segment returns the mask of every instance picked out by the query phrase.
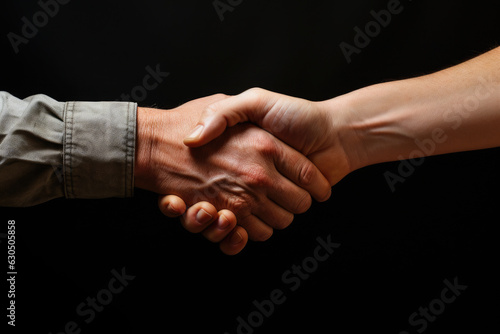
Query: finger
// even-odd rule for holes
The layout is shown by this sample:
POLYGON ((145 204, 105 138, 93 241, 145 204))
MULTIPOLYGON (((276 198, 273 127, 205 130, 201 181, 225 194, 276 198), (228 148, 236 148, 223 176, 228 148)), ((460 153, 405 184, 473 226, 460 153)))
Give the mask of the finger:
POLYGON ((226 238, 220 242, 219 246, 221 250, 224 254, 230 255, 234 255, 239 253, 246 246, 249 237, 246 230, 240 226, 236 226, 226 238))
POLYGON ((218 218, 209 226, 202 233, 204 237, 208 240, 212 242, 217 243, 221 241, 236 227, 237 221, 236 216, 231 211, 227 210, 222 210, 218 212, 218 218))
POLYGON ((254 241, 265 241, 269 239, 273 234, 273 230, 270 226, 266 224, 260 219, 254 215, 251 215, 239 220, 239 225, 243 227, 247 232, 250 239, 254 241))
POLYGON ((211 204, 207 202, 199 202, 190 207, 186 212, 181 218, 181 222, 183 227, 190 232, 195 233, 200 233, 212 223, 217 217, 217 211, 215 207, 211 204))
POLYGON ((159 196, 158 204, 161 212, 165 215, 172 218, 177 217, 183 214, 186 210, 186 205, 184 201, 180 197, 173 195, 167 195, 163 196, 159 196))
MULTIPOLYGON (((315 165, 308 159, 300 153, 282 142, 278 142, 278 152, 274 155, 275 159, 274 163, 277 170, 285 177, 308 192, 312 197, 321 202, 326 201, 331 195, 331 188, 330 183, 315 165)), ((300 197, 297 199, 301 200, 304 198, 300 197)), ((293 211, 291 212, 298 213, 293 211)))
POLYGON ((190 147, 196 147, 201 146, 207 143, 221 135, 227 127, 235 126, 238 123, 250 121, 262 126, 261 121, 265 115, 272 107, 281 95, 257 88, 253 88, 235 96, 219 101, 208 106, 204 111, 197 125, 191 134, 184 139, 184 144, 190 147))
MULTIPOLYGON (((260 205, 254 209, 253 214, 265 223, 274 229, 280 230, 285 228, 289 226, 292 222, 294 218, 294 214, 283 208, 283 203, 279 204, 276 203, 272 200, 268 200, 267 202, 260 205)), ((306 191, 302 190, 308 197, 309 195, 306 191)), ((283 194, 280 195, 283 196, 283 194)))

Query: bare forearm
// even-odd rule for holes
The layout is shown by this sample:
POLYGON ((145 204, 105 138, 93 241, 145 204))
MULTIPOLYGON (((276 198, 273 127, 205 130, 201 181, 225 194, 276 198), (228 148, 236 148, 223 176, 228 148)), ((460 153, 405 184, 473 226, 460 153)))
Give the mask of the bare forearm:
POLYGON ((481 56, 459 65, 427 76, 370 86, 332 100, 324 102, 337 109, 341 105, 343 109, 341 116, 345 119, 348 126, 343 135, 349 138, 345 141, 363 149, 352 148, 352 158, 354 169, 376 163, 411 158, 500 146, 500 47, 481 56))

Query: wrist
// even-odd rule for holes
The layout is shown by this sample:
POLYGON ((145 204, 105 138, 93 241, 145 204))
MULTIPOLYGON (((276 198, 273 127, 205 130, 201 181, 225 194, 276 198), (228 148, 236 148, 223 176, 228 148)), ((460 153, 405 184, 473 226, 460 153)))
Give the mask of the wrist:
POLYGON ((332 100, 337 106, 337 110, 342 110, 339 114, 341 126, 337 126, 346 153, 349 157, 352 171, 353 170, 378 163, 397 160, 403 155, 411 150, 415 136, 414 129, 408 126, 415 111, 412 106, 415 96, 407 81, 397 81, 369 86, 344 95, 332 100))
POLYGON ((154 128, 153 124, 155 124, 154 109, 144 108, 138 107, 137 110, 136 151, 134 171, 134 181, 135 187, 144 189, 148 188, 147 183, 148 167, 151 163, 151 153, 153 144, 154 132, 154 128))

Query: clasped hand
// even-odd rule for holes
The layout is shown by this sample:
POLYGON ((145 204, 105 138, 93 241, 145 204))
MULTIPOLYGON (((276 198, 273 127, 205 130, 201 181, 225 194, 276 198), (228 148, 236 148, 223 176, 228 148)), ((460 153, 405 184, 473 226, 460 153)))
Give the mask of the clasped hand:
POLYGON ((274 229, 283 229, 292 222, 294 215, 305 212, 311 206, 311 196, 320 202, 330 198, 332 184, 347 172, 346 160, 336 141, 332 142, 325 115, 314 103, 305 100, 290 98, 261 90, 254 89, 237 96, 216 95, 192 101, 172 110, 138 109, 138 136, 135 178, 137 187, 168 195, 160 197, 159 204, 161 211, 171 217, 182 215, 181 220, 184 227, 190 232, 201 233, 210 241, 220 243, 221 250, 227 254, 236 254, 244 248, 248 239, 259 241, 267 240, 272 234, 274 229), (322 166, 327 166, 332 159, 338 163, 339 172, 321 171, 322 166), (194 136, 188 136, 194 127, 194 136), (238 124, 247 121, 254 123, 238 124))
MULTIPOLYGON (((295 214, 306 211, 311 203, 311 196, 320 202, 328 199, 333 185, 355 169, 384 162, 420 158, 426 156, 496 147, 500 146, 500 75, 497 70, 500 57, 500 47, 482 55, 455 67, 420 77, 372 85, 322 102, 314 102, 278 94, 261 89, 252 89, 235 96, 218 95, 194 101, 171 111, 159 112, 138 111, 138 130, 137 185, 167 195, 159 198, 160 209, 168 216, 182 216, 181 221, 185 228, 193 233, 201 232, 209 241, 218 242, 224 254, 235 254, 243 249, 249 237, 254 240, 265 240, 271 236, 273 229, 287 227, 295 214)), ((393 187, 393 179, 387 182, 393 187)))
POLYGON ((142 177, 136 177, 139 186, 168 196, 160 196, 159 207, 164 214, 171 217, 182 215, 181 222, 188 231, 202 234, 210 241, 220 243, 221 250, 227 254, 236 254, 244 248, 248 239, 259 241, 267 240, 275 229, 285 228, 293 221, 293 214, 304 213, 311 206, 311 196, 320 201, 326 201, 330 196, 332 186, 351 171, 349 159, 341 144, 341 131, 333 131, 334 125, 339 123, 321 104, 274 93, 260 89, 251 89, 237 96, 217 95, 192 101, 174 110, 161 113, 151 110, 139 113, 139 122, 155 124, 150 130, 147 153, 138 156, 138 165, 147 165, 147 173, 142 177))

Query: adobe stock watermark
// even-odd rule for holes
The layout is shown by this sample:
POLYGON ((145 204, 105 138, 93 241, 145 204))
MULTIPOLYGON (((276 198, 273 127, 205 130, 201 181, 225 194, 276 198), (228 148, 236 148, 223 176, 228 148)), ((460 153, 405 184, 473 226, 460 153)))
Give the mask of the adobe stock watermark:
POLYGON ((423 333, 427 329, 429 324, 435 321, 439 315, 443 314, 446 308, 446 306, 456 301, 457 297, 459 297, 462 292, 466 290, 468 286, 459 284, 458 277, 454 277, 453 283, 446 279, 442 282, 445 284, 445 288, 442 289, 439 297, 430 301, 427 307, 419 307, 418 311, 411 314, 409 317, 408 321, 411 328, 405 331, 400 331, 399 334, 423 333))
POLYGON ((225 17, 224 16, 226 12, 233 12, 236 7, 242 4, 243 0, 214 0, 212 4, 221 22, 224 21, 225 17))
MULTIPOLYGON (((126 273, 126 269, 122 268, 120 272, 114 269, 111 270, 112 277, 109 281, 106 287, 97 292, 96 297, 87 297, 85 301, 81 303, 77 306, 75 311, 78 316, 82 318, 83 323, 88 325, 95 319, 97 314, 104 311, 106 306, 108 306, 113 300, 115 296, 123 292, 123 291, 135 278, 136 277, 126 273)), ((82 330, 81 326, 82 322, 72 321, 68 321, 64 326, 63 330, 54 334, 80 334, 82 330)), ((49 334, 53 334, 50 331, 49 334)))
POLYGON ((383 29, 387 28, 390 24, 394 15, 402 14, 404 7, 399 0, 389 0, 385 9, 377 11, 373 10, 369 12, 373 19, 366 23, 362 29, 356 25, 354 28, 355 35, 351 44, 344 41, 339 44, 339 46, 348 64, 352 63, 352 56, 355 54, 360 54, 362 50, 369 46, 372 40, 373 39, 379 36, 383 29))
POLYGON ((396 186, 403 183, 415 172, 417 167, 421 166, 425 161, 425 157, 434 155, 438 147, 448 140, 450 131, 455 131, 461 127, 465 119, 469 118, 471 114, 479 109, 482 102, 491 97, 492 95, 497 93, 491 83, 497 80, 491 75, 487 78, 480 76, 477 80, 478 82, 472 93, 462 99, 443 112, 442 116, 444 125, 449 125, 448 132, 439 127, 432 130, 428 138, 413 140, 417 148, 409 153, 408 161, 402 156, 397 157, 400 161, 396 173, 389 171, 384 172, 384 177, 391 191, 396 192, 396 186))
POLYGON ((40 30, 48 24, 51 18, 53 18, 60 12, 60 6, 68 4, 71 0, 39 0, 37 4, 40 8, 40 10, 34 13, 30 20, 25 16, 21 17, 22 27, 19 35, 13 32, 8 32, 7 37, 15 53, 18 54, 20 50, 20 46, 28 44, 31 39, 37 36, 40 30))
MULTIPOLYGON (((237 323, 235 333, 240 334, 252 334, 257 328, 261 327, 266 319, 272 316, 277 306, 281 305, 286 302, 288 293, 297 291, 305 280, 306 280, 316 271, 321 263, 327 261, 334 252, 342 244, 333 242, 330 234, 326 238, 316 237, 317 245, 313 251, 311 256, 306 257, 301 261, 300 265, 294 264, 281 275, 281 280, 285 287, 273 289, 269 294, 269 299, 265 299, 260 301, 256 300, 252 301, 253 310, 244 317, 238 316, 236 320, 237 323)), ((231 334, 226 331, 225 334, 231 334)))
POLYGON ((149 92, 154 90, 171 74, 168 72, 163 72, 160 68, 160 64, 157 64, 154 69, 149 65, 145 67, 147 74, 143 78, 141 84, 136 86, 131 89, 130 93, 123 93, 118 100, 121 101, 130 101, 141 102, 145 100, 149 92))

